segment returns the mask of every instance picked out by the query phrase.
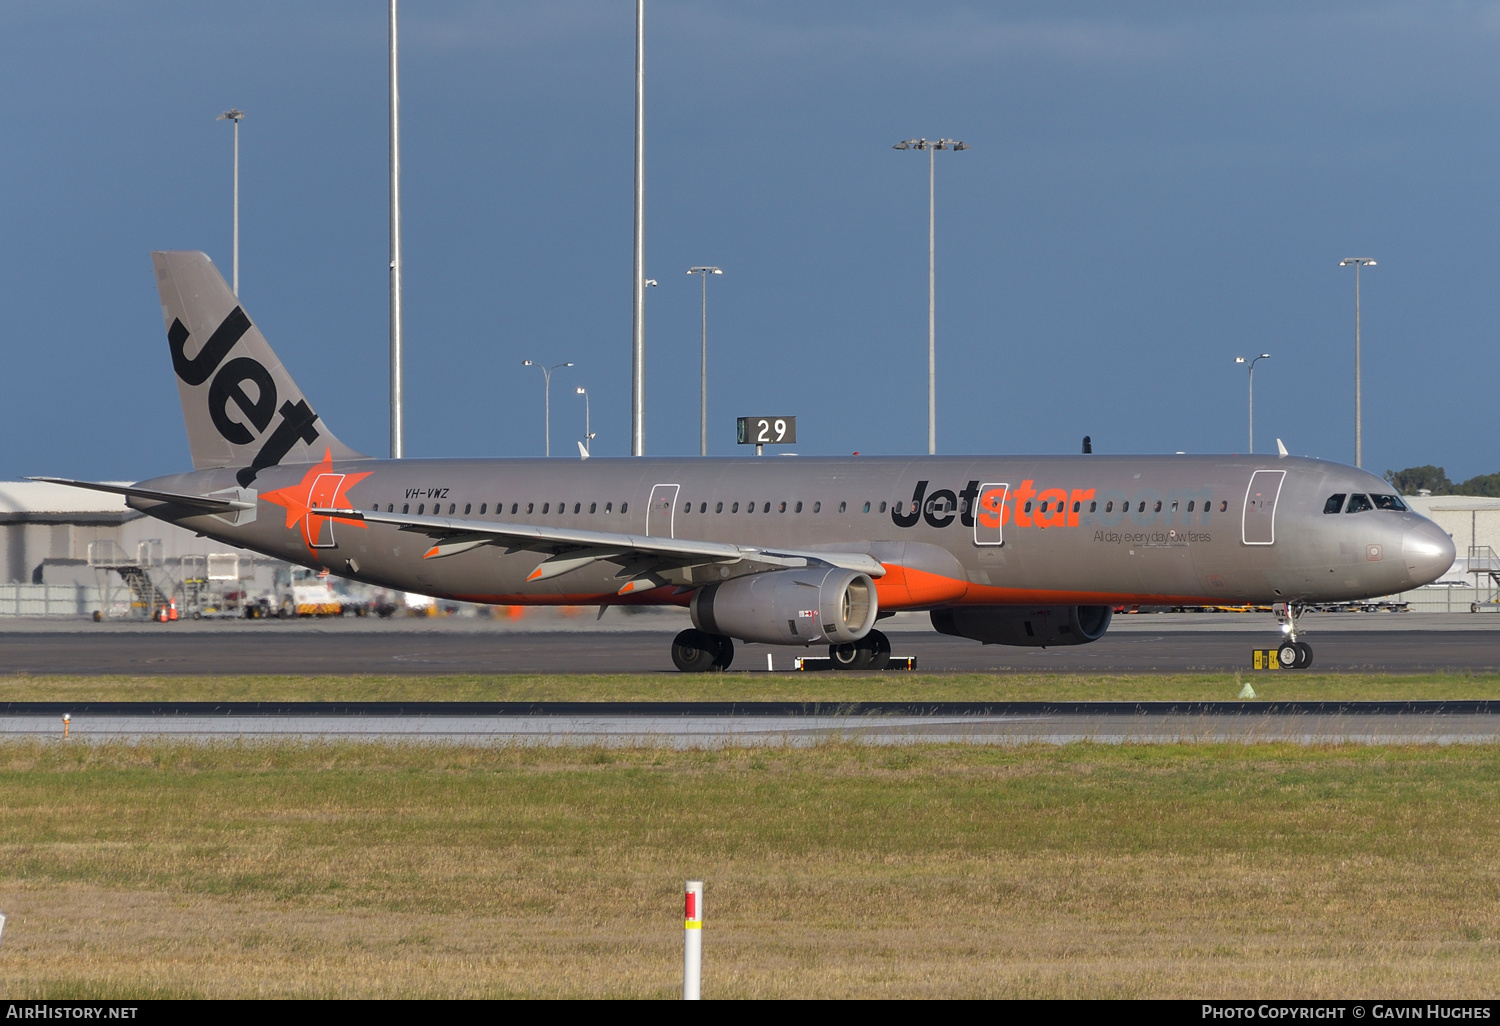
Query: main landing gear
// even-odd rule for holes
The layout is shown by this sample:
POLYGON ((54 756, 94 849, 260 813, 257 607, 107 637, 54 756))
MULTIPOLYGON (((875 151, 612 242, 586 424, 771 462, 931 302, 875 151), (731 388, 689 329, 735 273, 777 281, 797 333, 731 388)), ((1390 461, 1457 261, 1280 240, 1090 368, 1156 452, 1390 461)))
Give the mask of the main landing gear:
POLYGON ((732 662, 734 653, 733 640, 727 636, 715 635, 695 629, 688 629, 679 633, 674 639, 672 646, 672 659, 681 672, 701 672, 726 670, 732 662))
POLYGON ((854 642, 829 646, 829 657, 833 668, 840 670, 883 670, 887 668, 891 653, 891 647, 888 637, 878 630, 871 630, 863 638, 854 642))
POLYGON ((1285 638, 1277 649, 1277 659, 1282 668, 1299 669, 1307 669, 1313 664, 1313 651, 1310 645, 1298 638, 1297 618, 1303 611, 1301 607, 1290 603, 1278 603, 1274 608, 1285 638))

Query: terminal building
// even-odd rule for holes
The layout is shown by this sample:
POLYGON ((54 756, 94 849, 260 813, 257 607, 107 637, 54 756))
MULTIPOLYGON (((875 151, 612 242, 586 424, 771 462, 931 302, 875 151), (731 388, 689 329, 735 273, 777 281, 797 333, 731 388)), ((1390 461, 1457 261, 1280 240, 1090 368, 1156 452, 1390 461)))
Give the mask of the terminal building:
POLYGON ((150 616, 176 602, 180 616, 212 614, 243 615, 244 606, 264 599, 276 609, 275 599, 292 581, 292 565, 225 545, 127 508, 123 497, 58 485, 28 482, 0 482, 0 558, 4 558, 0 589, 0 616, 150 616))

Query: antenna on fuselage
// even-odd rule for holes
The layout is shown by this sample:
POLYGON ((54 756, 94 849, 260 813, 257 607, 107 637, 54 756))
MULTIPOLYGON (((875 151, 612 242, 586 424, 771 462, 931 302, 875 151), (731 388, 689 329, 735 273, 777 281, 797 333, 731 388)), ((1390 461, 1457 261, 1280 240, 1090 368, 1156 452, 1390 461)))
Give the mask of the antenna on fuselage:
POLYGON ((1092 447, 1091 436, 1085 435, 1082 440, 1082 454, 1092 454, 1092 447))
POLYGON ((1278 456, 1285 457, 1289 455, 1288 451, 1280 438, 1277 438, 1276 442, 1277 444, 1278 456))

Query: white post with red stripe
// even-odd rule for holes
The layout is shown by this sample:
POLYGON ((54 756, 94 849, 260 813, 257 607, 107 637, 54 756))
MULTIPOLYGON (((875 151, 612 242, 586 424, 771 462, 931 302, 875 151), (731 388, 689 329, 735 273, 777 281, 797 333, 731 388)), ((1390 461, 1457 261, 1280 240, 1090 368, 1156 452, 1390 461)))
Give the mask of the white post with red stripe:
POLYGON ((683 1000, 700 1000, 702 943, 703 881, 688 880, 685 887, 684 926, 684 957, 683 1000))

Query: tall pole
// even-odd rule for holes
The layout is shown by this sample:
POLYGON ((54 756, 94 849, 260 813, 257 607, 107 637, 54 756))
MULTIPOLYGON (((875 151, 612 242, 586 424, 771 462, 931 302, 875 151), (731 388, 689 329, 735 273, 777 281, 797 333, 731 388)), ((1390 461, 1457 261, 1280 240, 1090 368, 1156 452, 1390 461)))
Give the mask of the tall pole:
POLYGON ((936 454, 936 399, 935 376, 936 370, 935 345, 935 147, 929 149, 929 336, 928 371, 928 455, 936 454))
POLYGON ((701 341, 700 370, 700 456, 707 456, 707 422, 706 411, 707 389, 706 367, 707 351, 706 313, 707 273, 701 274, 702 294, 701 341))
POLYGON ((1341 260, 1339 266, 1354 266, 1356 281, 1356 387, 1355 395, 1356 404, 1356 466, 1362 468, 1362 377, 1360 273, 1363 266, 1376 266, 1376 260, 1369 258, 1346 258, 1341 260))
POLYGON ((1235 357, 1235 364, 1247 365, 1249 381, 1248 403, 1249 419, 1249 426, 1248 453, 1254 454, 1253 407, 1253 381, 1254 365, 1258 360, 1270 358, 1270 354, 1261 354, 1247 361, 1245 357, 1235 357))
POLYGON ((636 0, 636 68, 634 233, 633 328, 631 411, 632 416, 631 451, 633 456, 644 456, 645 296, 644 240, 644 83, 644 0, 636 0))
POLYGON ((389 144, 390 194, 390 454, 393 459, 404 458, 404 409, 402 351, 402 306, 399 119, 397 0, 389 0, 389 144))
POLYGON ((1356 286, 1356 453, 1356 468, 1362 468, 1362 365, 1360 279, 1360 265, 1355 264, 1356 286))
POLYGON ((928 381, 928 454, 936 454, 936 382, 935 309, 935 151, 943 149, 958 151, 968 149, 968 145, 961 141, 943 138, 932 140, 921 138, 898 142, 892 147, 899 150, 926 150, 929 154, 929 312, 928 381))
POLYGON ((233 153, 232 248, 232 288, 234 295, 238 297, 239 276, 238 272, 239 254, 239 148, 238 130, 245 113, 236 108, 232 108, 218 116, 217 120, 231 120, 233 124, 233 153))
POLYGON ((550 458, 550 378, 553 371, 560 368, 573 366, 573 362, 565 362, 549 367, 538 364, 529 359, 523 361, 523 366, 536 366, 544 375, 544 455, 550 458))
POLYGON ((239 145, 238 132, 240 119, 235 117, 233 128, 234 167, 233 172, 233 249, 232 272, 232 289, 236 297, 238 297, 239 276, 238 272, 239 256, 239 145))
POLYGON ((707 395, 707 377, 706 372, 707 350, 707 315, 706 311, 707 279, 710 274, 723 274, 722 270, 712 266, 694 266, 687 271, 688 275, 699 274, 702 278, 702 326, 700 372, 700 455, 707 455, 707 417, 706 413, 707 395))
POLYGON ((591 453, 591 443, 592 439, 589 395, 586 388, 580 386, 575 388, 575 394, 582 395, 585 399, 585 424, 584 449, 586 453, 591 453))

